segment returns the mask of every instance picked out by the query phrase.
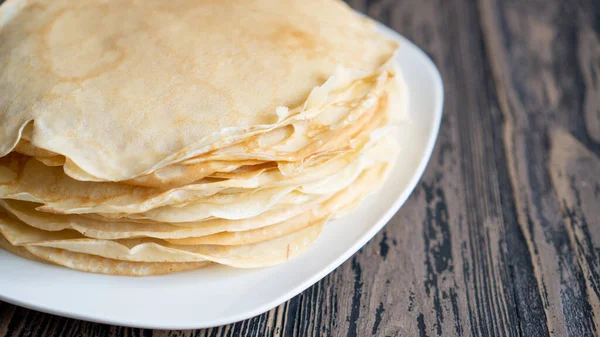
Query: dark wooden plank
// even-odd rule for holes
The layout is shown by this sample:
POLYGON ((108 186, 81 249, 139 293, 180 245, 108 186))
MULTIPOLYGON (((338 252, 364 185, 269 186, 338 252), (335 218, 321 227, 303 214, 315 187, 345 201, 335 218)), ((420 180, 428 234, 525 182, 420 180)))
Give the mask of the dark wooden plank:
POLYGON ((406 336, 593 336, 600 330, 600 208, 600 3, 593 0, 562 1, 558 0, 475 0, 381 0, 377 1, 353 0, 350 5, 388 24, 421 46, 433 58, 443 74, 446 90, 445 115, 435 152, 425 175, 412 196, 384 230, 341 267, 315 285, 283 305, 251 320, 212 329, 192 331, 155 331, 122 328, 56 317, 0 303, 0 336, 406 336))
MULTIPOLYGON (((506 124, 504 139, 511 184, 515 192, 514 197, 519 223, 532 258, 538 290, 542 297, 543 313, 537 306, 531 309, 529 293, 516 286, 518 309, 524 315, 545 316, 547 330, 554 336, 592 336, 598 333, 600 308, 598 300, 598 256, 600 220, 599 208, 589 205, 600 205, 595 189, 597 185, 600 148, 600 130, 597 126, 600 121, 597 70, 600 64, 599 36, 600 4, 596 1, 563 2, 559 1, 503 1, 487 0, 480 3, 488 53, 493 56, 491 63, 506 124)), ((521 323, 525 335, 532 333, 540 326, 521 323)))

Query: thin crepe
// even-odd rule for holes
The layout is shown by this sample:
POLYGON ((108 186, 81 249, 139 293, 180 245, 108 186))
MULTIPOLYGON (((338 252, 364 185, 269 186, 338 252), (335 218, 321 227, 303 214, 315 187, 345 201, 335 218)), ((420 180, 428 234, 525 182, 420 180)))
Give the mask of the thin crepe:
POLYGON ((393 57, 397 45, 378 33, 373 23, 359 16, 340 1, 322 0, 195 1, 191 0, 118 2, 95 0, 9 0, 0 7, 0 77, 0 157, 15 149, 25 126, 31 125, 29 140, 34 147, 62 155, 66 158, 63 171, 75 177, 79 171, 105 181, 120 181, 134 178, 290 123, 320 114, 328 96, 346 88, 349 84, 343 79, 359 74, 369 76, 388 71, 382 67, 393 57))
MULTIPOLYGON (((147 239, 145 243, 139 239, 132 239, 116 241, 86 239, 75 233, 69 231, 53 232, 44 232, 26 225, 18 220, 10 218, 4 213, 0 212, 0 233, 14 246, 21 246, 37 257, 75 269, 83 269, 82 265, 90 264, 94 272, 113 273, 118 273, 120 269, 131 271, 130 265, 121 265, 122 262, 142 262, 155 261, 151 266, 139 265, 156 269, 160 269, 160 263, 166 263, 163 269, 173 268, 175 260, 193 264, 179 266, 185 269, 194 269, 204 266, 204 262, 210 261, 239 268, 256 268, 269 266, 284 262, 306 250, 310 245, 320 234, 324 220, 318 221, 308 227, 282 237, 256 244, 236 246, 219 246, 211 245, 189 246, 180 246, 163 243, 154 239, 147 239), (109 263, 107 267, 89 257, 91 255, 103 258, 100 262, 109 263), (69 250, 51 247, 62 245, 69 248, 69 250)), ((157 274, 156 270, 143 272, 149 274, 157 274)))
POLYGON ((351 186, 337 193, 333 196, 325 196, 306 203, 273 209, 253 218, 237 220, 216 219, 193 223, 181 223, 177 225, 160 223, 147 223, 131 222, 94 218, 78 215, 62 215, 35 211, 36 205, 28 202, 9 200, 0 200, 0 206, 16 218, 28 225, 41 230, 54 232, 70 229, 76 231, 89 238, 108 240, 145 237, 165 239, 170 243, 186 245, 195 244, 226 244, 230 245, 257 242, 264 238, 269 233, 287 233, 303 227, 297 227, 302 221, 301 216, 314 213, 321 217, 328 213, 336 214, 358 203, 377 188, 385 177, 385 172, 380 172, 374 168, 363 173, 351 186), (257 235, 247 233, 267 227, 267 232, 255 232, 257 235))
MULTIPOLYGON (((277 188, 292 187, 289 191, 302 185, 317 181, 347 165, 348 160, 355 162, 354 166, 348 168, 344 171, 357 170, 368 164, 361 155, 363 149, 367 151, 371 147, 375 147, 383 131, 372 133, 359 146, 354 153, 345 153, 324 163, 319 163, 296 177, 288 178, 276 171, 248 179, 233 179, 193 184, 173 189, 162 189, 130 186, 125 184, 83 182, 74 180, 65 175, 59 167, 47 167, 36 160, 14 153, 0 159, 0 197, 35 202, 45 204, 40 209, 57 213, 141 213, 161 206, 183 204, 201 197, 203 201, 207 201, 208 197, 229 188, 240 188, 249 189, 270 187, 277 188), (327 167, 333 168, 329 170, 323 170, 327 167)), ((387 157, 381 151, 373 153, 378 157, 387 157)))

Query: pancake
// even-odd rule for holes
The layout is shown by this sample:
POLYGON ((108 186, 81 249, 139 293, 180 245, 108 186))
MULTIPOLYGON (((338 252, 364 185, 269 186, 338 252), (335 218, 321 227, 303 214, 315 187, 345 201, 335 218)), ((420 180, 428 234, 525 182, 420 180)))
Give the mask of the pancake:
POLYGON ((399 45, 378 33, 374 22, 359 15, 339 0, 232 0, 228 1, 154 0, 120 2, 99 0, 6 0, 0 7, 0 128, 0 248, 22 257, 87 272, 133 276, 157 275, 196 269, 214 263, 236 268, 263 268, 285 262, 310 248, 328 221, 353 213, 366 198, 382 186, 400 154, 396 125, 408 121, 407 89, 395 60, 399 45))
POLYGON ((64 171, 76 177, 78 170, 106 181, 121 181, 138 177, 174 163, 179 162, 320 113, 329 96, 341 96, 348 85, 348 78, 373 76, 385 72, 384 65, 392 58, 397 47, 396 43, 380 35, 371 21, 361 17, 340 1, 322 0, 194 1, 190 0, 127 2, 109 2, 98 0, 11 0, 0 6, 0 68, 5 69, 0 76, 0 157, 15 149, 25 127, 31 127, 30 142, 34 147, 65 156, 64 171))
MULTIPOLYGON (((142 213, 162 206, 184 204, 202 197, 204 199, 225 189, 238 188, 250 189, 271 187, 281 189, 285 187, 297 187, 321 180, 341 170, 350 163, 356 163, 345 170, 357 172, 362 166, 366 165, 361 154, 363 150, 368 150, 376 144, 377 137, 372 142, 370 133, 354 152, 343 153, 328 161, 303 170, 302 174, 289 178, 278 171, 266 172, 256 177, 245 179, 234 179, 200 182, 172 189, 138 187, 116 183, 98 183, 77 181, 65 175, 59 167, 48 167, 34 159, 13 153, 0 159, 0 198, 28 201, 46 204, 39 209, 57 213, 142 213)), ((372 155, 380 155, 382 159, 387 159, 383 149, 377 149, 372 155)))
MULTIPOLYGON (((243 242, 258 242, 248 232, 270 226, 269 232, 279 232, 283 228, 298 228, 288 222, 301 222, 300 216, 316 212, 318 217, 322 217, 328 214, 335 214, 350 206, 355 204, 374 191, 386 176, 380 169, 372 169, 363 173, 353 185, 331 196, 325 196, 297 205, 275 208, 256 217, 238 220, 216 219, 193 223, 166 224, 154 222, 150 223, 128 222, 96 217, 92 218, 80 215, 62 215, 40 212, 36 210, 36 204, 21 201, 7 200, 0 201, 1 208, 19 220, 32 227, 45 231, 55 232, 70 229, 90 238, 111 240, 118 239, 147 237, 165 239, 170 243, 183 245, 198 244, 198 239, 205 240, 211 244, 232 244, 237 241, 230 239, 242 231, 243 242)), ((264 233, 259 233, 259 238, 265 238, 264 233)))
POLYGON ((114 274, 144 274, 149 275, 172 272, 168 269, 178 268, 183 271, 203 267, 208 260, 239 268, 253 268, 264 267, 280 263, 293 257, 307 249, 320 233, 324 220, 316 222, 308 227, 282 237, 256 244, 233 246, 200 245, 196 246, 178 246, 165 243, 158 243, 152 239, 143 240, 133 239, 114 241, 85 239, 70 231, 52 232, 45 232, 32 228, 17 220, 4 216, 0 216, 0 233, 14 246, 20 246, 39 258, 75 269, 114 274), (149 265, 136 265, 137 262, 152 263, 149 265), (102 258, 95 260, 91 255, 102 258), (69 249, 54 248, 58 246, 69 249), (176 262, 177 266, 169 264, 176 262), (150 270, 135 270, 146 268, 150 270))

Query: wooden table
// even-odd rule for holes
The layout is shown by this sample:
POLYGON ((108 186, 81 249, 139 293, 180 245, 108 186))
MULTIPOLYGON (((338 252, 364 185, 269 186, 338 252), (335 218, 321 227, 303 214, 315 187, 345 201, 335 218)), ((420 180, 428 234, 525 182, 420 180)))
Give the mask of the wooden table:
POLYGON ((232 325, 206 330, 176 332, 129 329, 66 319, 0 303, 0 336, 372 336, 594 336, 600 331, 600 0, 442 0, 356 1, 351 5, 385 23, 417 43, 433 58, 443 75, 446 90, 445 115, 434 154, 422 181, 406 204, 380 234, 336 271, 287 303, 263 315, 232 325))

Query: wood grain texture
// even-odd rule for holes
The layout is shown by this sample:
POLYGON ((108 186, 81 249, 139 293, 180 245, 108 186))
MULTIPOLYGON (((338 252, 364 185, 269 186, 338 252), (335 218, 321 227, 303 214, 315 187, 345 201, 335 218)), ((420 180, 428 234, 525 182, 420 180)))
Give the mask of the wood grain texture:
POLYGON ((0 303, 0 336, 151 336, 155 337, 190 336, 475 336, 598 336, 600 331, 600 2, 593 0, 400 0, 350 1, 350 5, 389 25, 422 47, 432 58, 443 74, 446 91, 445 114, 435 151, 424 177, 409 200, 381 233, 333 273, 287 303, 251 320, 213 329, 190 331, 157 331, 122 328, 62 318, 0 303))

